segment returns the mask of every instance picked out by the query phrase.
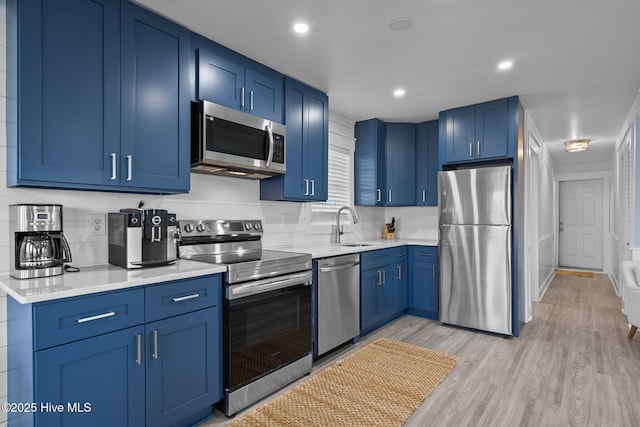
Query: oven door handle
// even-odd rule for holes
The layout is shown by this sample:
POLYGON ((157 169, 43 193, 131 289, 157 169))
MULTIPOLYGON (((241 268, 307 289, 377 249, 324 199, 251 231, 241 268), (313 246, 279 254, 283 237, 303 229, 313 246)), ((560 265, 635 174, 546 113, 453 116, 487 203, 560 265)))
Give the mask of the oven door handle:
POLYGON ((248 296, 254 295, 271 291, 301 285, 310 285, 312 280, 312 273, 308 270, 307 272, 288 275, 283 278, 275 279, 266 279, 239 285, 232 285, 227 288, 227 299, 232 300, 248 296))

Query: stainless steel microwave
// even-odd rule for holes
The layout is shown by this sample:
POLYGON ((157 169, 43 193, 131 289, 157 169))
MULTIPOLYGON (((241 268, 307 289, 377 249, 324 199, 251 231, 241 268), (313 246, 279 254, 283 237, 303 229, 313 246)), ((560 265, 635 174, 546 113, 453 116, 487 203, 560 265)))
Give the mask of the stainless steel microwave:
POLYGON ((230 176, 252 179, 266 178, 286 173, 285 156, 285 143, 286 129, 285 125, 206 101, 192 102, 191 151, 191 171, 196 172, 230 176))

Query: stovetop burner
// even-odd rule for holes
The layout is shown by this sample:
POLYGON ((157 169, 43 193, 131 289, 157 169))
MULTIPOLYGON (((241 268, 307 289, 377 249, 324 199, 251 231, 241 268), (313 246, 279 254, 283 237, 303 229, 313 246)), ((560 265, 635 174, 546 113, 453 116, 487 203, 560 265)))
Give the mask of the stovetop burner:
POLYGON ((237 283, 311 269, 311 254, 297 253, 273 250, 263 250, 261 240, 263 232, 261 221, 257 220, 243 221, 208 220, 180 220, 179 225, 182 235, 179 248, 179 258, 227 266, 227 283, 237 283))

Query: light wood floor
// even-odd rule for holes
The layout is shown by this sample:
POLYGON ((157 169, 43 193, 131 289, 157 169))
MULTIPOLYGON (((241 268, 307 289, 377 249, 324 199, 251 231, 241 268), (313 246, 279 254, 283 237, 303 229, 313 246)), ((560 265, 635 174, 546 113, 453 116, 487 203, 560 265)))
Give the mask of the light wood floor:
MULTIPOLYGON (((386 337, 454 354, 460 357, 460 362, 408 420, 408 426, 640 426, 640 334, 632 340, 627 339, 628 326, 621 310, 621 303, 606 275, 596 274, 594 278, 558 276, 552 282, 542 302, 533 304, 534 320, 522 326, 519 338, 507 339, 490 334, 471 331, 412 316, 404 316, 364 338, 356 345, 349 345, 315 363, 312 375, 376 339, 386 337)), ((200 427, 222 426, 229 420, 217 412, 200 427)))

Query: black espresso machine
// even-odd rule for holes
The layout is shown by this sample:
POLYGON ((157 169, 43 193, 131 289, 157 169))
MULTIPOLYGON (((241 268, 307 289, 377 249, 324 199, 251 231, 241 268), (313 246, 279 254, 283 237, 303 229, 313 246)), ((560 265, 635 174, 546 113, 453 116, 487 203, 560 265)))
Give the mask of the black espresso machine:
POLYGON ((109 245, 108 249, 109 263, 121 267, 130 269, 170 264, 177 260, 177 245, 179 236, 177 226, 176 215, 161 209, 149 209, 131 208, 129 209, 122 209, 118 212, 108 214, 109 245))

